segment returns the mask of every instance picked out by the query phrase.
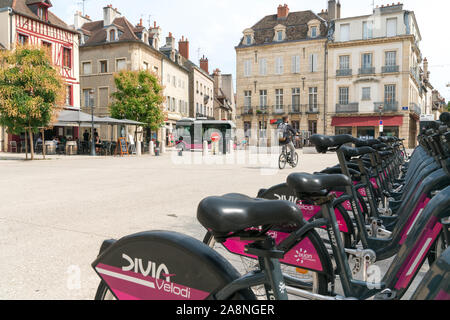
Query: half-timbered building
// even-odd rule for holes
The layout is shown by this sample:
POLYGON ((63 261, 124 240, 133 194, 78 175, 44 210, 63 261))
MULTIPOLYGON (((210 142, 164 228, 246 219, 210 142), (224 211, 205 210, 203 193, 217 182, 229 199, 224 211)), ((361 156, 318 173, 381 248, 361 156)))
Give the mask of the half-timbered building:
MULTIPOLYGON (((51 51, 53 62, 59 68, 66 85, 66 93, 65 108, 71 110, 80 110, 80 104, 79 55, 79 33, 60 19, 50 11, 52 4, 50 0, 0 0, 0 48, 13 51, 17 44, 27 44, 46 47, 51 51)), ((6 134, 5 130, 3 127, 0 131, 1 148, 6 151, 11 140, 17 140, 20 149, 20 137, 14 137, 6 134)), ((79 134, 77 128, 65 127, 67 128, 57 128, 57 135, 62 135, 76 139, 79 134)))

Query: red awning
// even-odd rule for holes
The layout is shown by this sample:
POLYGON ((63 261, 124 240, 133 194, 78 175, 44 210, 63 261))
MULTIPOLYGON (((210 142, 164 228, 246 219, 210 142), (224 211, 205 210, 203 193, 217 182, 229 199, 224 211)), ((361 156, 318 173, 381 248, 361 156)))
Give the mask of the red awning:
MULTIPOLYGON (((334 117, 332 120, 332 126, 339 127, 374 127, 380 125, 380 117, 372 116, 367 116, 365 117, 334 117)), ((381 119, 385 127, 394 126, 403 126, 403 116, 383 116, 381 119)))

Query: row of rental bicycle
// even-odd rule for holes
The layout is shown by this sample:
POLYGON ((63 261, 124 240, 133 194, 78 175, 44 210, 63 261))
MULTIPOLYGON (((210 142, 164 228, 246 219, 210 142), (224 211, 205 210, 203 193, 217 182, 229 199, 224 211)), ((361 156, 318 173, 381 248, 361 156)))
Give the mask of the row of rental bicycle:
POLYGON ((177 232, 151 231, 127 236, 119 240, 107 240, 103 242, 98 256, 92 265, 101 280, 95 298, 103 300, 114 299, 179 300, 253 300, 257 299, 284 300, 295 298, 319 300, 395 300, 405 298, 416 300, 450 300, 450 215, 450 113, 443 113, 439 119, 422 129, 418 138, 419 145, 411 155, 407 154, 401 139, 394 137, 382 137, 372 140, 361 140, 348 135, 329 136, 315 135, 310 138, 319 153, 336 152, 337 165, 316 173, 292 173, 280 184, 267 189, 255 190, 256 197, 234 193, 206 198, 198 204, 197 219, 206 230, 203 242, 177 232), (418 278, 421 269, 427 271, 418 278), (425 262, 430 268, 422 269, 425 262))

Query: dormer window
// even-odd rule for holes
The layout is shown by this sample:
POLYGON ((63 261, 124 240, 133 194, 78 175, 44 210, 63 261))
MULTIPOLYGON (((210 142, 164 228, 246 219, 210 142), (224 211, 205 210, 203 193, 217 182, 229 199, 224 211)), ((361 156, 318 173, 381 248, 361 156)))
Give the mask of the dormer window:
POLYGON ((308 22, 308 36, 311 38, 317 38, 319 35, 319 31, 320 23, 319 21, 314 19, 308 22))
POLYGON ((254 31, 250 28, 245 30, 244 31, 244 39, 243 44, 248 46, 254 44, 254 31))
POLYGON ((286 36, 286 27, 283 25, 280 24, 275 27, 275 32, 274 41, 280 42, 285 40, 286 36))
POLYGON ((116 32, 113 28, 111 31, 110 29, 109 35, 110 41, 116 41, 116 32))
POLYGON ((283 39, 283 32, 281 31, 277 31, 277 41, 282 41, 283 39))

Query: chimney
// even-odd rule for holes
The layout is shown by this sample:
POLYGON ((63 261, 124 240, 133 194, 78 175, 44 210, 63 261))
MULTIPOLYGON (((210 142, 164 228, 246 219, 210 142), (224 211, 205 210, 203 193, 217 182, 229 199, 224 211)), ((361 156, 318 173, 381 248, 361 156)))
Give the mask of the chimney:
POLYGON ((153 47, 157 50, 159 50, 160 41, 161 29, 157 24, 155 20, 153 26, 150 26, 149 31, 149 32, 154 34, 153 37, 153 47))
POLYGON ((189 60, 189 42, 187 38, 185 40, 183 35, 182 38, 179 42, 179 52, 185 59, 189 60))
POLYGON ((287 4, 283 4, 285 5, 283 6, 280 4, 278 7, 277 15, 277 19, 287 19, 289 12, 289 8, 287 4))
POLYGON ((89 16, 83 16, 81 12, 77 11, 74 16, 74 26, 76 30, 80 29, 85 23, 91 22, 91 20, 89 16))
POLYGON ((428 69, 429 71, 429 64, 427 58, 424 58, 423 62, 424 78, 428 80, 429 78, 430 71, 429 73, 428 69))
POLYGON ((113 8, 111 4, 103 8, 103 14, 104 26, 108 26, 111 25, 116 18, 121 17, 121 13, 115 8, 113 8))
POLYGON ((171 32, 170 31, 168 37, 166 37, 166 45, 164 45, 173 49, 175 49, 175 40, 171 32))
POLYGON ((208 75, 209 73, 209 66, 208 59, 203 56, 200 60, 200 68, 206 72, 208 75))
POLYGON ((336 19, 340 19, 341 17, 341 5, 339 1, 339 0, 338 1, 336 9, 336 19))
POLYGON ((335 0, 329 0, 328 3, 328 20, 331 21, 337 19, 337 14, 338 9, 337 4, 335 0))
POLYGON ((214 83, 214 91, 217 95, 219 91, 219 90, 222 86, 222 79, 221 72, 218 68, 216 69, 215 69, 213 73, 214 83))

